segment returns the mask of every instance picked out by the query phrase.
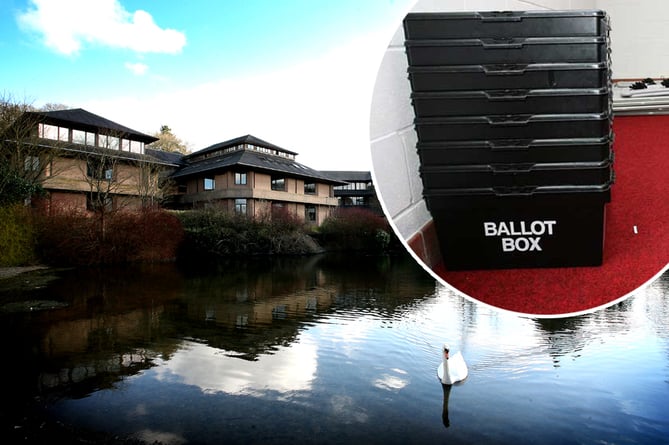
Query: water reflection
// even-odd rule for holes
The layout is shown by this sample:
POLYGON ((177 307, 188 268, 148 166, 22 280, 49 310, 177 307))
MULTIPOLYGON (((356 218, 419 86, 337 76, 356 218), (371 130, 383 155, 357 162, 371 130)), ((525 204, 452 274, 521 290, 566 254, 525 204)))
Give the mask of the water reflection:
MULTIPOLYGON (((35 298, 65 302, 67 306, 51 311, 7 314, 2 335, 5 340, 19 336, 23 341, 7 347, 35 366, 28 371, 36 374, 39 385, 30 392, 50 390, 59 396, 81 397, 89 391, 113 387, 114 383, 153 366, 159 358, 162 362, 160 377, 199 386, 203 392, 219 392, 251 394, 261 389, 283 392, 309 389, 315 373, 317 348, 314 343, 296 341, 300 330, 332 310, 368 304, 381 311, 393 311, 414 297, 426 297, 432 289, 432 282, 425 277, 422 290, 411 280, 412 295, 404 298, 402 277, 388 277, 382 271, 389 268, 390 261, 363 263, 353 270, 327 266, 341 263, 328 256, 290 259, 224 262, 211 265, 206 271, 182 269, 170 264, 126 268, 82 269, 61 272, 62 277, 47 288, 37 291, 35 298), (393 287, 392 299, 379 302, 375 296, 380 289, 383 293, 393 287), (346 288, 350 283, 355 283, 351 292, 346 288)), ((22 368, 15 376, 26 375, 22 368)))
POLYGON ((443 424, 446 428, 450 428, 449 409, 448 407, 452 385, 442 385, 443 396, 442 415, 442 420, 443 424))
POLYGON ((288 347, 280 347, 271 354, 262 355, 253 363, 228 354, 227 351, 214 348, 193 341, 185 341, 171 358, 161 366, 156 377, 161 380, 197 386, 204 393, 224 392, 230 394, 238 394, 264 396, 269 391, 285 394, 296 391, 307 391, 311 389, 316 374, 317 362, 317 348, 315 344, 307 342, 298 342, 288 347))
POLYGON ((63 271, 61 279, 36 292, 33 299, 63 302, 65 306, 49 311, 0 313, 0 333, 6 355, 14 359, 6 369, 19 394, 2 399, 3 418, 35 396, 59 419, 148 441, 218 443, 223 430, 227 443, 243 443, 261 438, 264 443, 306 442, 325 443, 423 443, 437 440, 451 443, 590 442, 656 443, 669 434, 665 406, 669 391, 669 308, 666 276, 636 297, 592 314, 560 319, 534 319, 501 312, 465 300, 440 287, 408 258, 338 258, 323 256, 277 260, 232 261, 191 268, 169 264, 135 268, 63 271), (435 375, 444 341, 463 353, 470 369, 467 385, 442 386, 435 375))

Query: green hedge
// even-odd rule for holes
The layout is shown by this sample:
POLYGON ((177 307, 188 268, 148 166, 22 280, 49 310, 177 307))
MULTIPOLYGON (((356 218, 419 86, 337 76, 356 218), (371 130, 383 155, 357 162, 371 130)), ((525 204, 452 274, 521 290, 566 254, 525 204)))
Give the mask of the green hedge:
POLYGON ((19 204, 15 205, 0 207, 0 267, 20 266, 32 263, 35 259, 35 240, 33 227, 30 210, 19 204))

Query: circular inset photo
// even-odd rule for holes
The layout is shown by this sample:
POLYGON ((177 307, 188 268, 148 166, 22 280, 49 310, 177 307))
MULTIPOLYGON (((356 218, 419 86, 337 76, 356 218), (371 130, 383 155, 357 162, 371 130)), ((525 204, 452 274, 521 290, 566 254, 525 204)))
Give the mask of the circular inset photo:
POLYGON ((441 282, 475 300, 501 309, 539 317, 557 317, 588 312, 622 300, 666 270, 669 250, 669 183, 665 180, 669 162, 664 141, 669 138, 669 116, 657 114, 668 98, 646 78, 647 94, 641 98, 639 82, 616 80, 610 57, 615 50, 606 10, 437 11, 432 2, 420 2, 405 17, 389 43, 378 72, 371 105, 370 134, 374 182, 386 214, 396 232, 416 259, 441 282))

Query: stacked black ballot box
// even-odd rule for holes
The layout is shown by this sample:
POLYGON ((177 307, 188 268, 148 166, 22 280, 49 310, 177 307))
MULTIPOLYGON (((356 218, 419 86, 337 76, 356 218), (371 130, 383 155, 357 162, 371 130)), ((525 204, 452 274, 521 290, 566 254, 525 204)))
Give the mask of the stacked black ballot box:
POLYGON ((405 42, 421 176, 424 199, 434 221, 445 266, 449 270, 507 268, 597 266, 603 263, 605 212, 614 179, 613 165, 609 22, 605 12, 597 10, 528 11, 409 13, 404 20, 405 42))

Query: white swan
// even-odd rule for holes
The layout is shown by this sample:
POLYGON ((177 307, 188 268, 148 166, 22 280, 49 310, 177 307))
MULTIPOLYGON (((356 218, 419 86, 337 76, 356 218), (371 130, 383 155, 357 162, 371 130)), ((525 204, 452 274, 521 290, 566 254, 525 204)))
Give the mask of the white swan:
POLYGON ((449 348, 447 344, 444 344, 442 351, 442 362, 439 366, 437 372, 438 377, 443 385, 451 385, 466 378, 468 374, 468 369, 463 357, 459 351, 452 355, 449 354, 449 348))

